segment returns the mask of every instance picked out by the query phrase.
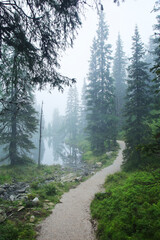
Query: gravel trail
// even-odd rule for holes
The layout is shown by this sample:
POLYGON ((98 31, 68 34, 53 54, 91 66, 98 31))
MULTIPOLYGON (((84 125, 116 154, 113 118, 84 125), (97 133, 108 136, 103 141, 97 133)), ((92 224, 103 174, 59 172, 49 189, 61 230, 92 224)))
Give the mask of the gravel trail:
POLYGON ((94 196, 97 192, 101 191, 103 184, 107 175, 112 174, 118 171, 120 171, 120 167, 123 159, 122 154, 123 149, 124 151, 125 145, 123 141, 119 141, 120 147, 119 153, 116 159, 112 165, 103 169, 86 181, 81 183, 77 188, 71 190, 63 195, 61 199, 61 203, 57 204, 53 210, 52 214, 43 221, 40 225, 41 226, 39 235, 37 240, 95 240, 94 230, 90 221, 90 204, 94 196))

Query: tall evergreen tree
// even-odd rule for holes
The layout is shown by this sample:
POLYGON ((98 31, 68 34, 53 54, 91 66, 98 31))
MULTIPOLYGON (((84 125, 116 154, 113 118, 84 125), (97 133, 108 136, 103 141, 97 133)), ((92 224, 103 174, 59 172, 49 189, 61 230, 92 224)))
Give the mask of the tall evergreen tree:
POLYGON ((138 145, 147 143, 148 130, 149 132, 148 126, 145 121, 149 113, 149 109, 148 107, 150 102, 149 97, 149 90, 150 82, 148 72, 148 64, 143 61, 144 51, 143 43, 141 41, 140 34, 136 25, 134 37, 133 35, 132 52, 131 63, 128 69, 129 75, 126 101, 125 112, 126 118, 125 135, 126 145, 126 149, 124 153, 125 157, 125 165, 130 168, 137 166, 142 163, 142 157, 140 152, 136 149, 138 145))
POLYGON ((3 88, 2 99, 3 97, 3 109, 1 110, 0 123, 0 142, 4 147, 7 154, 6 158, 9 158, 11 165, 14 165, 23 162, 28 154, 27 154, 34 146, 30 139, 32 135, 36 130, 38 122, 35 116, 36 113, 32 105, 33 103, 33 95, 30 86, 27 81, 26 81, 29 77, 23 56, 19 55, 16 50, 7 48, 2 55, 2 58, 0 66, 1 70, 1 85, 3 88))
POLYGON ((94 37, 93 44, 91 50, 91 55, 89 71, 88 79, 89 83, 87 87, 87 115, 88 125, 87 130, 88 128, 89 139, 91 143, 92 150, 97 154, 103 153, 106 149, 106 146, 110 150, 114 142, 115 145, 116 138, 115 115, 115 104, 114 91, 113 80, 110 75, 111 51, 111 46, 108 42, 108 37, 109 33, 108 31, 108 27, 105 22, 104 14, 102 10, 99 16, 99 22, 98 26, 97 35, 95 39, 94 37))
POLYGON ((78 140, 79 128, 78 130, 79 124, 79 106, 78 93, 76 85, 69 89, 67 102, 66 117, 66 137, 67 141, 65 142, 69 145, 70 151, 70 156, 73 161, 75 161, 74 162, 76 166, 77 154, 77 148, 78 140))
POLYGON ((160 35, 159 37, 160 33, 160 15, 158 15, 157 18, 157 23, 154 27, 155 31, 155 35, 154 42, 155 48, 153 53, 154 55, 154 64, 152 69, 152 73, 153 71, 155 78, 154 76, 155 90, 156 96, 156 100, 157 110, 159 106, 159 100, 160 84, 160 35))
POLYGON ((85 79, 83 85, 82 89, 81 102, 80 109, 80 113, 79 128, 80 138, 83 139, 84 139, 86 135, 87 119, 86 120, 87 108, 86 110, 87 106, 86 94, 87 88, 86 82, 85 79))
POLYGON ((60 156, 60 153, 62 153, 64 146, 63 147, 64 143, 65 135, 66 133, 64 127, 64 117, 60 116, 58 109, 55 109, 53 115, 51 133, 51 143, 53 151, 53 155, 54 161, 58 161, 60 156))
POLYGON ((124 100, 126 87, 125 81, 126 77, 125 64, 126 63, 125 59, 125 55, 123 51, 123 48, 122 41, 119 33, 118 37, 116 50, 114 58, 113 69, 113 75, 115 82, 115 87, 116 105, 116 113, 118 120, 118 130, 121 130, 124 122, 123 115, 124 100))

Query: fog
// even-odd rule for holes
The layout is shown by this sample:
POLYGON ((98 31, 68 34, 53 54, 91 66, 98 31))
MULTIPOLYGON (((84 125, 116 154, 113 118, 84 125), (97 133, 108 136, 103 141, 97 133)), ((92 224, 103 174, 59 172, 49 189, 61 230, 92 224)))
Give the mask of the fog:
MULTIPOLYGON (((113 0, 108 0, 103 2, 104 11, 106 20, 109 27, 109 40, 108 42, 112 44, 112 51, 113 49, 112 57, 114 54, 114 50, 117 39, 118 33, 120 33, 123 43, 125 55, 130 58, 131 50, 132 40, 131 38, 134 33, 134 28, 137 23, 139 30, 143 43, 148 44, 149 38, 153 33, 153 26, 156 22, 155 18, 156 14, 152 11, 154 6, 154 1, 150 0, 127 0, 118 7, 117 5, 113 3, 113 0)), ((93 39, 96 33, 97 23, 98 19, 97 10, 88 8, 85 12, 85 16, 82 16, 82 26, 79 30, 75 41, 74 42, 74 46, 66 51, 61 58, 61 67, 60 72, 64 75, 72 78, 76 78, 78 90, 81 95, 81 90, 84 79, 87 77, 90 55, 90 48, 92 44, 93 39)), ((44 91, 36 91, 36 100, 39 105, 43 100, 44 106, 43 113, 46 125, 51 121, 54 109, 58 108, 61 114, 65 114, 67 92, 69 87, 65 87, 63 93, 59 92, 57 89, 51 90, 47 89, 44 91)))
MULTIPOLYGON (((109 28, 109 34, 108 43, 112 45, 112 57, 114 56, 117 39, 119 32, 123 43, 123 50, 127 59, 131 58, 132 37, 134 34, 136 24, 138 27, 142 42, 147 46, 148 45, 150 36, 154 34, 153 26, 156 22, 156 14, 153 10, 154 6, 154 2, 151 0, 127 0, 118 6, 112 2, 114 0, 108 0, 103 2, 103 5, 105 16, 106 21, 109 28)), ((82 85, 87 76, 89 68, 89 63, 93 39, 96 34, 98 21, 98 8, 88 8, 84 12, 82 16, 82 25, 80 29, 78 29, 76 38, 74 42, 73 48, 67 49, 65 53, 63 51, 60 61, 61 67, 59 70, 61 74, 71 78, 75 78, 79 96, 79 100, 81 97, 82 85)), ((43 100, 43 109, 44 129, 47 129, 48 124, 52 122, 54 109, 58 109, 60 114, 61 115, 65 115, 68 91, 69 87, 64 87, 64 91, 60 92, 56 89, 50 89, 49 87, 42 91, 36 91, 36 101, 39 106, 43 100)), ((62 164, 63 162, 61 158, 58 159, 58 162, 55 162, 53 155, 53 151, 52 146, 47 145, 48 140, 44 139, 45 150, 43 160, 42 162, 46 164, 58 163, 62 164)))

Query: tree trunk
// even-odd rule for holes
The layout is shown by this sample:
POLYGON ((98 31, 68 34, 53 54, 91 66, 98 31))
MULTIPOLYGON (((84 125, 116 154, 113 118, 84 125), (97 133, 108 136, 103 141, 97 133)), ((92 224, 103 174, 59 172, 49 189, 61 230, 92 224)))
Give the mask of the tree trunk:
POLYGON ((16 119, 16 114, 17 113, 13 112, 11 120, 11 139, 9 149, 9 155, 11 163, 11 165, 15 165, 17 161, 17 138, 16 140, 17 136, 17 130, 16 132, 17 128, 16 119))
POLYGON ((9 153, 10 163, 11 165, 15 165, 16 164, 18 159, 17 158, 17 105, 16 107, 17 103, 17 53, 15 52, 13 67, 13 76, 12 81, 11 98, 11 136, 9 148, 9 153))
POLYGON ((39 149, 38 162, 38 169, 40 167, 41 163, 41 146, 42 132, 42 123, 43 109, 43 101, 42 104, 41 109, 40 122, 40 130, 39 143, 39 149))

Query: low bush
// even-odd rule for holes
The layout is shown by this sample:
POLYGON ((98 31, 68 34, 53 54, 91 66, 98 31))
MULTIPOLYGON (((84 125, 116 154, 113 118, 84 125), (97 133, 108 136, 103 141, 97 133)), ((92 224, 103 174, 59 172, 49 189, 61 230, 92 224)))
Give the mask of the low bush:
POLYGON ((152 171, 137 171, 133 173, 127 173, 123 172, 117 173, 108 177, 105 183, 106 192, 96 194, 95 198, 92 203, 91 206, 92 217, 98 221, 98 226, 97 235, 98 239, 103 240, 160 240, 160 174, 160 169, 152 169, 152 171))
POLYGON ((7 221, 3 224, 0 224, 0 240, 26 240, 30 239, 31 240, 35 239, 35 231, 34 231, 32 226, 28 224, 23 224, 19 222, 15 223, 11 221, 7 221))

